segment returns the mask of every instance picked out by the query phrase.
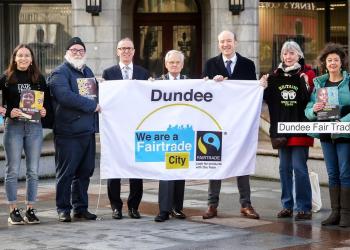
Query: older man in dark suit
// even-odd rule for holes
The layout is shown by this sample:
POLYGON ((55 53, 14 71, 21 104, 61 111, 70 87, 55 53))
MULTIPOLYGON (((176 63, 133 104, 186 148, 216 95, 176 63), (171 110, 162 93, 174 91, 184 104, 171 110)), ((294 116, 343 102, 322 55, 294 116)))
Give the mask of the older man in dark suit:
MULTIPOLYGON (((225 30, 218 35, 218 46, 221 54, 208 60, 205 65, 204 73, 204 77, 207 77, 216 81, 223 81, 224 79, 235 80, 256 80, 256 72, 254 62, 242 56, 236 52, 237 38, 235 34, 229 31, 225 30)), ((249 175, 237 177, 237 185, 239 190, 241 207, 240 211, 243 216, 254 219, 259 219, 259 216, 251 205, 249 175)), ((203 219, 209 219, 217 216, 217 209, 219 202, 219 197, 221 186, 221 180, 210 180, 208 191, 208 209, 203 215, 203 219)))
MULTIPOLYGON (((124 38, 118 42, 117 49, 117 55, 120 59, 120 63, 104 70, 102 77, 106 80, 119 80, 128 79, 147 80, 149 77, 149 73, 147 70, 140 66, 133 64, 132 60, 135 53, 134 44, 130 38, 124 38)), ((143 183, 142 179, 129 179, 130 191, 127 203, 128 207, 128 213, 129 217, 136 219, 140 219, 140 214, 138 210, 139 205, 141 201, 143 193, 143 183)), ((107 185, 108 191, 108 195, 110 202, 112 210, 112 218, 117 219, 122 219, 122 209, 123 203, 120 197, 121 179, 108 179, 107 185)))
MULTIPOLYGON (((161 180, 159 183, 159 192, 158 196, 159 208, 159 214, 155 218, 155 222, 163 222, 169 219, 169 215, 175 218, 180 219, 185 219, 186 215, 182 212, 183 206, 184 196, 185 180, 168 180, 170 181, 161 180)), ((163 75, 156 80, 172 80, 187 79, 186 75, 181 75, 181 71, 184 65, 184 56, 182 52, 175 50, 171 50, 166 53, 165 59, 165 66, 169 73, 163 75)))

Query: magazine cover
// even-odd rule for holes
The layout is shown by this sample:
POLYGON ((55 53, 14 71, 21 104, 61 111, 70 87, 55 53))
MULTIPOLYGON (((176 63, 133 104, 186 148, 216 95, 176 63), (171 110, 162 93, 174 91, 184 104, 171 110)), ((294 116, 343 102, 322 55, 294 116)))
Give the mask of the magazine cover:
POLYGON ((97 97, 97 83, 95 78, 78 78, 77 81, 79 92, 79 94, 85 97, 87 97, 91 99, 96 99, 97 97))
POLYGON ((326 104, 323 110, 319 111, 317 114, 317 119, 320 120, 335 120, 340 118, 340 112, 338 94, 338 87, 328 87, 324 88, 321 88, 317 90, 317 102, 322 102, 326 104))
POLYGON ((41 118, 39 111, 43 108, 44 96, 44 92, 40 91, 30 90, 24 90, 21 92, 20 101, 19 108, 20 108, 22 112, 22 116, 17 119, 22 120, 38 123, 39 123, 41 118))

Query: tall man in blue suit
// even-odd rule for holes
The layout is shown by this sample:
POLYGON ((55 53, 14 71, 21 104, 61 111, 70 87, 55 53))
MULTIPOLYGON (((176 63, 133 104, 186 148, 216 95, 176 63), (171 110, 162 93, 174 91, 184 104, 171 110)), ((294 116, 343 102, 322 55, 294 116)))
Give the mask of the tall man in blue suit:
MULTIPOLYGON (((229 31, 225 30, 218 35, 218 46, 221 54, 208 60, 205 65, 204 73, 204 77, 207 77, 216 81, 223 81, 224 79, 237 80, 256 80, 256 72, 254 62, 242 56, 236 52, 237 38, 235 34, 229 31)), ((240 196, 241 209, 240 210, 242 216, 253 219, 259 219, 259 216, 251 205, 249 175, 237 177, 237 184, 240 196)), ((210 219, 217 216, 217 209, 219 202, 219 197, 221 186, 221 180, 210 180, 208 191, 208 209, 203 215, 203 219, 210 219)))
MULTIPOLYGON (((128 79, 147 80, 149 77, 149 73, 147 70, 140 66, 133 64, 132 60, 135 53, 134 44, 130 38, 124 38, 118 42, 117 49, 116 53, 120 60, 118 64, 104 70, 102 77, 106 80, 119 80, 128 79)), ((136 219, 140 219, 140 214, 138 210, 139 205, 141 201, 143 193, 143 183, 142 179, 129 179, 130 191, 127 203, 128 207, 128 213, 129 217, 136 219)), ((110 202, 112 210, 112 218, 117 219, 122 219, 122 209, 123 203, 120 197, 121 179, 108 179, 107 185, 108 191, 108 195, 110 202)))

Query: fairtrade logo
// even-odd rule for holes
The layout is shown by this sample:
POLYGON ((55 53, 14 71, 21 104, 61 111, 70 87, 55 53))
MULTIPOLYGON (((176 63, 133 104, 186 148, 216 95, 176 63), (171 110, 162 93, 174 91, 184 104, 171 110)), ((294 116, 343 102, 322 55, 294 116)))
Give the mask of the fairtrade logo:
POLYGON ((196 160, 199 161, 221 161, 222 136, 222 132, 214 131, 197 131, 197 141, 196 160))
POLYGON ((205 135, 204 133, 203 139, 204 143, 202 141, 202 137, 199 137, 198 142, 198 148, 203 154, 207 154, 208 151, 206 146, 205 145, 205 144, 210 145, 211 145, 216 148, 217 152, 220 148, 220 140, 218 136, 213 133, 206 133, 205 135))

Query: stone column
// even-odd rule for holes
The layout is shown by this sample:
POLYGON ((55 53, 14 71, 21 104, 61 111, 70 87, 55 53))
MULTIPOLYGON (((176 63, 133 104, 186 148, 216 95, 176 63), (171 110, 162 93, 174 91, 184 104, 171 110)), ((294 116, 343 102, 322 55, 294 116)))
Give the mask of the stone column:
POLYGON ((251 0, 245 0, 245 9, 238 15, 232 15, 229 9, 229 4, 227 0, 210 0, 211 7, 210 10, 211 14, 210 18, 211 30, 211 39, 209 48, 210 50, 210 57, 217 55, 219 52, 217 46, 217 35, 224 29, 230 30, 236 33, 239 42, 237 50, 240 54, 254 61, 256 65, 257 73, 259 73, 259 64, 258 60, 259 52, 259 39, 258 12, 259 1, 251 0))
POLYGON ((85 11, 86 0, 72 0, 72 36, 78 36, 83 40, 86 45, 88 58, 87 63, 89 67, 91 67, 96 76, 101 76, 104 69, 116 63, 115 50, 116 43, 120 37, 120 10, 121 0, 110 0, 102 2, 102 12, 97 16, 93 16, 85 11))

